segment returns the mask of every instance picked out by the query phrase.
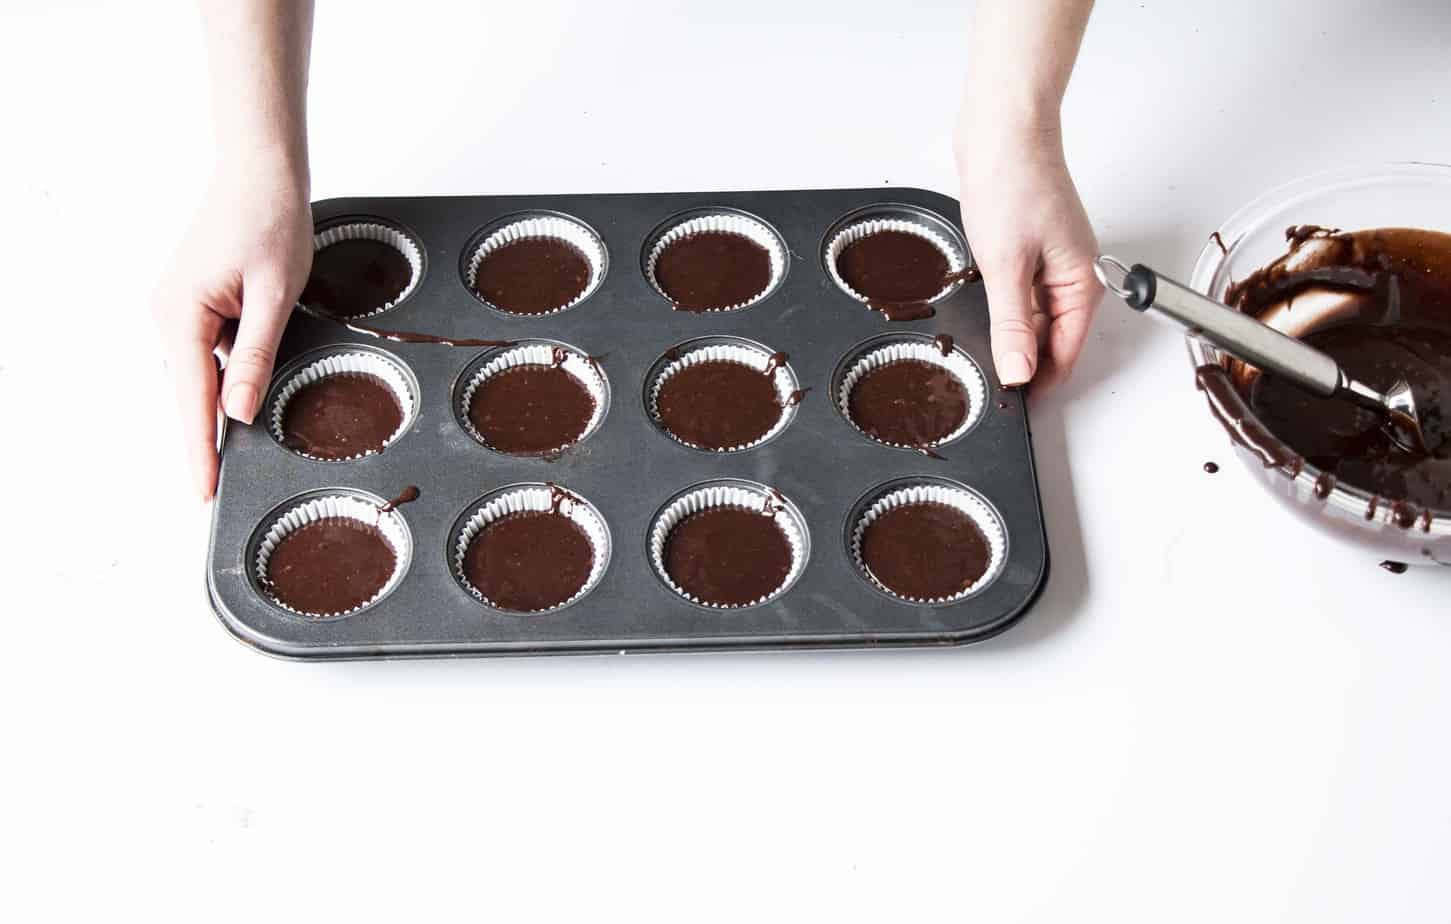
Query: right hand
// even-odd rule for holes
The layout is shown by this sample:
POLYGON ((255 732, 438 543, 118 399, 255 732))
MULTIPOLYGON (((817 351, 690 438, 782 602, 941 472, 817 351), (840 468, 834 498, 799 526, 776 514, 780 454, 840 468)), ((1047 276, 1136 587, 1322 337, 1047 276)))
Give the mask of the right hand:
POLYGON ((240 423, 252 423, 267 390, 283 329, 309 274, 313 251, 313 230, 306 173, 278 160, 263 157, 244 164, 221 166, 153 299, 153 314, 160 329, 167 366, 174 384, 182 431, 198 491, 204 501, 214 496, 218 472, 217 442, 218 410, 240 423), (219 376, 217 358, 222 361, 224 372, 219 376))
POLYGON ((1064 160, 1058 124, 1012 128, 1011 121, 997 116, 974 118, 969 111, 959 128, 957 149, 964 225, 987 291, 991 318, 992 351, 1000 381, 1005 385, 1052 384, 1067 378, 1083 347, 1103 290, 1092 269, 1097 253, 1096 239, 1064 160))

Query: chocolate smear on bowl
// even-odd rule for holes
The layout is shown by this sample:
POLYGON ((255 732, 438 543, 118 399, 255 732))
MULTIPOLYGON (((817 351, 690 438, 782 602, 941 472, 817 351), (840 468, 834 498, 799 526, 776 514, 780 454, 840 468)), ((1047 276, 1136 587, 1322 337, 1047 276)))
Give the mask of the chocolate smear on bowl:
MULTIPOLYGON (((1285 329, 1335 359, 1350 376, 1383 391, 1399 378, 1412 384, 1427 452, 1407 451, 1390 434, 1379 416, 1343 400, 1317 398, 1272 375, 1230 360, 1220 374, 1201 369, 1196 378, 1219 407, 1235 404, 1223 392, 1226 387, 1259 418, 1248 444, 1274 465, 1296 458, 1328 474, 1338 482, 1421 509, 1451 510, 1451 383, 1451 234, 1395 227, 1347 233, 1311 224, 1286 229, 1290 252, 1230 287, 1225 300, 1240 310, 1285 329), (1303 328, 1312 299, 1317 311, 1313 325, 1303 328)), ((1227 427, 1245 429, 1230 413, 1227 427)))

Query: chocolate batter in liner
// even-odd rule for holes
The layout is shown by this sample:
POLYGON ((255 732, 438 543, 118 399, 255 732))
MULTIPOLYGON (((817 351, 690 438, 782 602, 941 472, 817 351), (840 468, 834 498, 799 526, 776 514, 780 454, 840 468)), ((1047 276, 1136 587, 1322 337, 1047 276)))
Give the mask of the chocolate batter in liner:
POLYGON ((338 223, 314 233, 314 257, 309 279, 299 297, 299 303, 311 310, 328 316, 354 320, 372 316, 390 309, 409 296, 421 280, 423 268, 422 250, 411 235, 394 226, 374 221, 338 223))
POLYGON ((544 341, 526 342, 487 355, 488 361, 468 378, 458 396, 458 419, 467 432, 486 447, 512 455, 552 455, 572 447, 587 438, 601 423, 608 405, 608 386, 597 361, 576 349, 544 341), (499 394, 507 406, 499 409, 519 418, 525 430, 510 434, 507 441, 496 444, 475 424, 476 400, 486 383, 501 384, 506 379, 519 379, 499 394), (529 384, 522 376, 541 377, 539 386, 543 389, 537 396, 514 393, 529 384), (531 409, 524 401, 539 405, 531 409))
POLYGON ((1005 559, 1006 539, 1000 520, 985 502, 966 488, 933 482, 892 489, 869 504, 852 529, 849 551, 861 572, 881 590, 903 601, 933 605, 957 602, 982 589, 998 575, 1005 559))
POLYGON ((399 584, 411 560, 412 539, 400 514, 393 510, 382 510, 386 502, 358 495, 336 494, 317 496, 293 506, 272 521, 255 549, 254 574, 258 588, 277 605, 297 615, 320 619, 350 616, 374 604, 399 584))
POLYGON ((652 286, 678 310, 703 312, 739 310, 759 302, 776 289, 786 272, 786 247, 777 234, 762 222, 741 214, 725 212, 696 215, 670 227, 652 243, 645 261, 646 274, 652 286), (667 254, 674 244, 682 244, 681 249, 667 254))
POLYGON ((742 451, 760 445, 782 431, 791 421, 795 408, 806 395, 787 365, 788 355, 740 343, 719 343, 673 349, 677 357, 658 372, 650 384, 646 411, 661 430, 676 441, 693 448, 719 452, 742 451), (685 400, 704 396, 679 393, 670 388, 673 378, 683 373, 692 378, 692 384, 723 388, 723 392, 710 401, 685 400), (734 365, 746 370, 732 389, 729 372, 734 365), (662 408, 662 391, 667 399, 662 408))
POLYGON ((965 353, 951 345, 944 351, 941 343, 924 335, 900 335, 869 349, 848 365, 837 386, 835 396, 838 409, 853 427, 869 439, 892 447, 918 450, 931 449, 954 441, 969 431, 980 419, 987 400, 986 382, 975 364, 965 353), (942 406, 935 408, 914 400, 914 407, 904 412, 885 405, 875 409, 872 418, 858 419, 867 409, 854 405, 853 395, 858 385, 872 373, 898 363, 925 364, 951 377, 942 383, 942 406), (916 440, 887 440, 873 425, 876 416, 880 416, 895 429, 916 430, 922 435, 916 440), (967 402, 959 422, 950 411, 952 402, 963 399, 967 402), (921 416, 914 425, 912 415, 919 412, 921 416), (960 394, 949 386, 954 383, 961 388, 960 394))
POLYGON ((274 438, 287 449, 307 458, 324 461, 351 461, 382 451, 405 433, 415 420, 417 403, 410 380, 398 361, 372 352, 352 351, 334 353, 312 361, 287 376, 269 399, 268 427, 274 438))
POLYGON ((960 282, 977 277, 958 246, 933 229, 907 219, 870 218, 849 225, 833 237, 826 247, 826 260, 829 273, 842 290, 871 309, 881 312, 889 321, 907 321, 929 318, 936 312, 932 304, 950 293, 960 282))
POLYGON ((700 486, 674 499, 655 517, 650 531, 649 548, 654 569, 666 586, 684 598, 702 606, 727 609, 758 605, 778 598, 788 590, 805 567, 809 548, 806 528, 798 513, 777 491, 724 480, 700 486), (694 593, 680 582, 694 586, 694 593), (689 548, 680 547, 683 538, 689 548))
POLYGON ((603 279, 607 256, 601 239, 583 223, 563 216, 543 214, 519 218, 489 233, 472 249, 464 268, 464 285, 486 304, 506 313, 525 316, 553 314, 575 306, 595 291, 603 279))
POLYGON ((541 613, 560 609, 583 597, 598 584, 608 565, 611 541, 604 520, 591 504, 567 489, 550 483, 506 487, 483 497, 455 535, 452 557, 454 575, 464 589, 485 605, 510 612, 541 613))

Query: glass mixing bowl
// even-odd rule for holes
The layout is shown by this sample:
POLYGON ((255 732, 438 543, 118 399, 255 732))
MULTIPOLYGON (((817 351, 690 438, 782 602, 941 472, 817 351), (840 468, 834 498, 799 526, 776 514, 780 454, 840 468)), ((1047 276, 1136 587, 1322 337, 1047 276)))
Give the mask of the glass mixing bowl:
MULTIPOLYGON (((1352 230, 1386 227, 1411 227, 1451 232, 1451 165, 1399 163, 1341 169, 1300 178, 1262 196, 1234 213, 1218 230, 1224 249, 1211 237, 1199 256, 1190 279, 1190 287, 1222 301, 1232 281, 1241 279, 1287 252, 1286 227, 1307 224, 1352 230)), ((1322 473, 1307 463, 1297 470, 1264 466, 1259 455, 1234 442, 1235 454, 1254 471, 1273 497, 1303 519, 1380 557, 1408 563, 1451 564, 1451 511, 1433 511, 1407 528, 1396 524, 1388 501, 1349 485, 1338 484, 1321 500, 1315 486, 1322 473)), ((1313 303, 1304 312, 1298 299, 1293 318, 1282 312, 1270 323, 1292 335, 1302 335, 1327 320, 1328 310, 1317 312, 1313 303)), ((1195 366, 1224 363, 1225 353, 1191 333, 1188 338, 1189 355, 1195 366)), ((1248 405, 1238 398, 1233 412, 1255 419, 1248 405)))

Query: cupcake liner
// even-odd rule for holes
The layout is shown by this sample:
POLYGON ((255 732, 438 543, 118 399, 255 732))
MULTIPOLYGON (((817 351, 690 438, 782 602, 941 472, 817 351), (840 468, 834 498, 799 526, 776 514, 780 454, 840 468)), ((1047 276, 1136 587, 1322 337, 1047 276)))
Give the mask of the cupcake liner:
POLYGON ((806 560, 805 527, 791 510, 781 505, 772 518, 785 535, 791 550, 792 562, 787 575, 779 587, 767 595, 747 604, 736 606, 702 601, 681 588, 669 575, 664 563, 664 549, 670 533, 677 524, 690 515, 714 507, 734 506, 759 511, 768 503, 777 504, 776 498, 760 489, 731 485, 713 485, 691 491, 673 501, 654 519, 649 538, 649 552, 656 572, 669 588, 682 597, 696 604, 717 609, 738 609, 775 600, 793 584, 804 568, 806 560))
POLYGON ((775 290, 785 273, 786 262, 784 245, 774 231, 758 220, 734 213, 713 213, 690 218, 671 227, 657 238, 650 250, 646 262, 646 274, 652 286, 665 298, 670 298, 656 279, 655 272, 659 257, 666 247, 679 239, 702 232, 729 232, 743 235, 767 250, 770 262, 770 279, 762 291, 746 301, 720 308, 703 309, 707 313, 742 309, 758 302, 775 290))
MULTIPOLYGON (((855 299, 866 304, 870 299, 854 290, 841 276, 838 267, 838 257, 847 246, 867 236, 886 231, 899 231, 916 235, 932 243, 947 258, 949 274, 960 272, 966 268, 965 256, 957 245, 939 232, 923 224, 903 219, 872 218, 863 220, 849 225, 836 234, 827 245, 826 256, 827 269, 833 280, 842 290, 855 299)), ((934 301, 944 296, 959 283, 950 282, 927 301, 934 301)))
POLYGON ((403 412, 400 426, 385 440, 382 450, 391 445, 411 427, 416 416, 417 404, 406 374, 398 364, 377 354, 360 352, 350 352, 330 355, 309 363, 291 374, 273 396, 269 417, 269 430, 275 439, 297 455, 320 461, 354 461, 383 450, 361 453, 342 459, 322 458, 285 446, 283 426, 287 404, 302 389, 326 377, 346 373, 352 373, 372 375, 384 381, 397 399, 403 412))
POLYGON ((894 490, 878 498, 860 515, 852 531, 850 545, 851 555, 860 571, 878 588, 895 598, 909 602, 935 605, 959 601, 973 594, 996 578, 1005 561, 1006 537, 998 518, 983 500, 967 490, 936 484, 921 484, 894 490), (923 599, 906 596, 888 588, 873 575, 863 560, 861 548, 862 538, 868 526, 887 511, 904 505, 933 502, 949 505, 970 517, 986 538, 989 546, 989 564, 983 576, 962 592, 946 597, 923 599))
POLYGON ((954 348, 945 357, 933 342, 913 339, 888 344, 871 350, 857 359, 842 377, 836 396, 838 408, 855 430, 875 442, 899 448, 919 449, 942 446, 958 438, 971 429, 981 417, 987 398, 986 382, 974 362, 954 348), (960 382, 968 396, 968 408, 963 423, 946 436, 922 447, 879 440, 861 428, 851 416, 849 404, 850 396, 857 383, 870 371, 890 363, 906 360, 922 361, 945 369, 960 382))
POLYGON ((746 444, 719 449, 697 446, 682 439, 665 427, 659 416, 658 399, 662 387, 670 377, 687 368, 702 362, 721 361, 743 364, 763 375, 772 354, 763 349, 733 344, 713 344, 690 349, 660 370, 651 383, 647 405, 647 409, 652 419, 664 433, 683 445, 714 452, 738 452, 760 445, 773 437, 789 424, 794 410, 789 401, 798 387, 795 378, 783 365, 772 372, 774 386, 781 405, 781 413, 777 421, 768 432, 755 441, 746 444))
MULTIPOLYGON (((488 446, 487 440, 471 423, 469 410, 474 393, 485 380, 506 370, 523 365, 555 365, 554 352, 558 345, 549 343, 529 343, 506 349, 496 355, 469 379, 460 396, 460 420, 467 431, 483 445, 488 446)), ((584 431, 572 442, 548 451, 558 451, 583 441, 597 428, 605 413, 607 395, 605 381, 602 374, 588 358, 573 348, 562 347, 567 355, 560 367, 583 385, 594 401, 594 409, 584 431)))
POLYGON ((401 580, 411 560, 412 550, 411 537, 401 516, 395 511, 381 511, 379 503, 351 495, 326 495, 303 502, 289 509, 272 522, 258 544, 254 566, 256 579, 273 603, 294 614, 311 618, 334 618, 351 615, 365 609, 390 592, 401 580), (303 526, 319 520, 339 517, 353 519, 379 529, 395 554, 394 572, 381 589, 365 603, 346 611, 327 613, 314 613, 297 610, 279 599, 268 591, 268 565, 273 552, 285 537, 303 526))
MULTIPOLYGON (((498 494, 478 507, 458 532, 451 560, 456 578, 479 602, 502 610, 469 582, 465 574, 464 564, 467 551, 473 540, 490 524, 508 515, 523 512, 547 512, 554 509, 556 491, 562 490, 545 485, 521 487, 498 494)), ((610 544, 608 530, 602 518, 589 503, 571 492, 567 492, 558 509, 558 514, 567 517, 583 529, 592 547, 593 559, 590 572, 582 587, 566 601, 546 609, 526 611, 532 613, 546 613, 566 607, 589 593, 600 581, 608 564, 610 544)))
POLYGON ((380 314, 406 299, 416 288, 421 279, 423 267, 422 251, 410 235, 394 227, 376 222, 351 222, 332 226, 316 232, 314 236, 314 252, 345 240, 368 239, 388 244, 398 250, 408 261, 412 271, 410 279, 404 290, 391 300, 368 313, 349 318, 349 320, 358 320, 380 314))
MULTIPOLYGON (((604 245, 593 231, 577 221, 559 216, 544 215, 525 218, 510 223, 488 234, 473 250, 466 265, 464 279, 470 291, 474 292, 478 269, 485 257, 507 244, 526 239, 552 238, 566 242, 584 254, 590 266, 590 275, 584 290, 568 303, 552 310, 526 316, 533 317, 558 313, 576 305, 597 290, 603 278, 606 259, 604 245)), ((487 302, 492 307, 511 315, 524 316, 487 302)))

